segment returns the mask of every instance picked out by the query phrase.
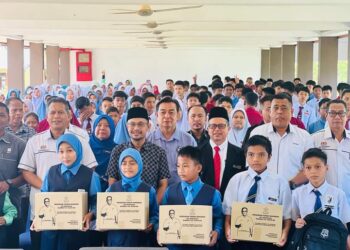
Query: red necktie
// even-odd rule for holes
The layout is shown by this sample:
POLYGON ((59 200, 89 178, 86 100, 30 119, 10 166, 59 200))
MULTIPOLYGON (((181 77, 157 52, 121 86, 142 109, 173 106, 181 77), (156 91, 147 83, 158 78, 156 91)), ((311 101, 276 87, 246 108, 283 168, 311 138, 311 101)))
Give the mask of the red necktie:
POLYGON ((215 152, 214 159, 214 187, 219 190, 220 188, 220 178, 221 164, 221 160, 219 152, 220 150, 219 146, 215 146, 214 148, 215 152))
POLYGON ((299 111, 297 115, 297 119, 301 120, 302 118, 302 111, 304 107, 300 106, 299 107, 299 111))
POLYGON ((91 132, 91 118, 87 118, 87 123, 86 130, 88 133, 89 135, 91 132))

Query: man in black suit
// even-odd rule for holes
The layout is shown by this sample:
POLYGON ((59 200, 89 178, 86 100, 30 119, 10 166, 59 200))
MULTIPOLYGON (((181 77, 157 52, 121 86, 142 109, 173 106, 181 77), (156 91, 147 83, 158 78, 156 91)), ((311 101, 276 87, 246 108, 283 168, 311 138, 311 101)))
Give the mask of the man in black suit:
POLYGON ((222 107, 215 107, 210 111, 209 116, 208 131, 210 138, 209 142, 207 143, 200 149, 201 153, 201 163, 203 167, 201 177, 203 182, 218 189, 223 197, 228 183, 232 176, 241 171, 245 170, 245 159, 243 150, 229 143, 227 139, 229 128, 229 118, 226 110, 222 107))

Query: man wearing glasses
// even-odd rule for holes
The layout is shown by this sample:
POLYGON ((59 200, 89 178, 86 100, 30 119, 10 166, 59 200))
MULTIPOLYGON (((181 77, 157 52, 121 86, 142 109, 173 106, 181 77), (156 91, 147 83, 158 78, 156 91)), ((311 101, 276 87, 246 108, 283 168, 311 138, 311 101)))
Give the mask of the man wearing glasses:
POLYGON ((326 118, 329 126, 322 130, 312 135, 315 145, 327 154, 329 168, 326 179, 329 184, 334 185, 342 189, 346 194, 348 202, 350 202, 350 131, 345 129, 347 109, 346 103, 341 100, 331 100, 327 106, 327 114, 326 118))
POLYGON ((119 171, 119 157, 124 150, 128 148, 136 148, 141 154, 143 163, 142 180, 146 183, 154 187, 157 192, 157 201, 160 202, 165 191, 168 185, 168 178, 170 178, 167 157, 165 150, 151 142, 146 141, 146 136, 151 126, 149 120, 148 114, 146 109, 141 107, 133 107, 128 110, 127 115, 127 129, 130 137, 130 141, 116 146, 112 151, 107 170, 107 174, 109 178, 109 185, 112 185, 116 181, 121 179, 119 171))
POLYGON ((227 139, 229 128, 229 118, 226 109, 222 107, 213 107, 209 113, 208 130, 210 140, 200 149, 201 153, 201 163, 203 167, 201 178, 203 182, 214 187, 220 191, 223 198, 223 196, 229 181, 235 174, 244 170, 245 170, 245 158, 243 152, 243 150, 229 143, 227 139))

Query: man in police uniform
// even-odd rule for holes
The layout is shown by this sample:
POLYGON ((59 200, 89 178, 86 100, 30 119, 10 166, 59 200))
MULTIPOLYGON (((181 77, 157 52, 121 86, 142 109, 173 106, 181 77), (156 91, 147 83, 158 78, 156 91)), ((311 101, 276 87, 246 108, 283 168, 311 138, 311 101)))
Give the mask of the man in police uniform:
POLYGON ((329 126, 324 129, 319 131, 312 135, 316 147, 319 148, 327 154, 329 169, 326 179, 329 184, 336 186, 344 191, 346 195, 348 203, 350 204, 350 177, 349 179, 350 171, 350 131, 345 129, 347 108, 346 103, 341 100, 331 100, 327 106, 327 114, 326 118, 329 126))

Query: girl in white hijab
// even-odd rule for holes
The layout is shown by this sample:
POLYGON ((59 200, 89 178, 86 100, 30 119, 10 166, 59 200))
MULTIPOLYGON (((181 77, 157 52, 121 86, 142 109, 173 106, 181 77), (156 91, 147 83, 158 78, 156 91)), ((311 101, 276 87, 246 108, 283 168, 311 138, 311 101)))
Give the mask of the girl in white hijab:
POLYGON ((232 144, 239 147, 242 147, 242 143, 248 129, 251 125, 250 124, 246 113, 244 109, 242 108, 237 108, 233 110, 232 114, 232 118, 231 127, 228 136, 228 141, 232 144))

